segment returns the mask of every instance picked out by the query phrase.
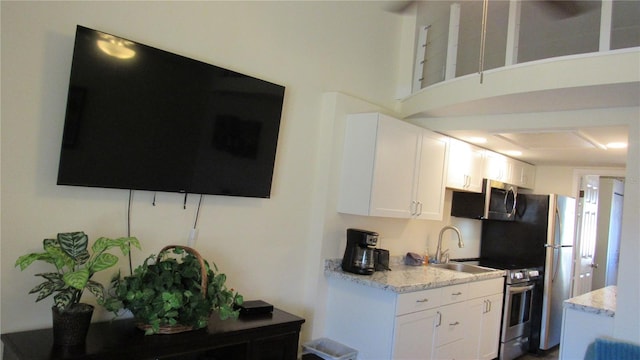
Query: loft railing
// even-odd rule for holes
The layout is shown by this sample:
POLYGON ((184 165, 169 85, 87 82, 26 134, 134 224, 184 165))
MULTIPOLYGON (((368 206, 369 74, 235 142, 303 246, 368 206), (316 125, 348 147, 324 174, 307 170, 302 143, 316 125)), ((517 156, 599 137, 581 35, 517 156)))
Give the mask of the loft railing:
POLYGON ((483 71, 531 61, 569 55, 593 53, 640 46, 640 1, 634 0, 571 1, 539 0, 474 0, 470 1, 422 1, 418 3, 417 18, 417 39, 413 87, 413 92, 440 82, 479 72, 481 81, 483 71))

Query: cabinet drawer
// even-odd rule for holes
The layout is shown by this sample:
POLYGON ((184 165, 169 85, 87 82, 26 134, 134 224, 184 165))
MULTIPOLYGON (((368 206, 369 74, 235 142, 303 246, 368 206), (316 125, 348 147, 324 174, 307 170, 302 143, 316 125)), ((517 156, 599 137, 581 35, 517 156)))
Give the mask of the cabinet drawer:
POLYGON ((436 325, 436 332, 437 336, 436 345, 439 346, 463 339, 465 336, 465 331, 469 326, 469 318, 467 309, 468 305, 467 303, 458 303, 441 307, 439 310, 440 316, 436 325))
POLYGON ((493 279, 475 282, 469 284, 469 299, 484 297, 496 294, 504 293, 504 276, 499 278, 493 279))
POLYGON ((434 359, 443 360, 447 360, 451 359, 452 360, 464 358, 461 354, 465 348, 462 341, 457 341, 452 343, 439 347, 435 349, 435 354, 434 359))
POLYGON ((447 286, 442 288, 441 301, 441 305, 445 305, 467 300, 469 297, 469 283, 462 284, 449 286, 447 286))
POLYGON ((398 296, 396 307, 396 315, 400 315, 433 308, 440 306, 441 302, 441 288, 433 289, 400 294, 398 296))

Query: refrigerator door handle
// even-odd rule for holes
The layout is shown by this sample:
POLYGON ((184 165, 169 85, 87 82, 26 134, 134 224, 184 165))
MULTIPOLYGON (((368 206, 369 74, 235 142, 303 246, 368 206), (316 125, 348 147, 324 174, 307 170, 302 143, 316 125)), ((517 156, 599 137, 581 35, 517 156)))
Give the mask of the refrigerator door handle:
POLYGON ((555 245, 545 244, 545 248, 552 248, 554 252, 553 257, 554 258, 553 263, 553 267, 552 271, 553 275, 551 281, 554 282, 557 276, 560 266, 558 265, 560 254, 560 250, 563 248, 570 248, 574 246, 572 245, 555 245))
POLYGON ((574 246, 572 245, 557 245, 545 244, 544 247, 547 248, 559 249, 562 248, 570 248, 574 246))

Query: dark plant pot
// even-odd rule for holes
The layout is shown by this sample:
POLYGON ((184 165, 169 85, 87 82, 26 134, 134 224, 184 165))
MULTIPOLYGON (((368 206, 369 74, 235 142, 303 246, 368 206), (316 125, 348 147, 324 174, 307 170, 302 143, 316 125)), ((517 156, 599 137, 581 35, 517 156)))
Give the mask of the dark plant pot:
POLYGON ((94 307, 88 304, 80 303, 71 306, 67 311, 60 312, 55 305, 52 308, 54 345, 65 346, 74 346, 81 345, 85 343, 87 333, 90 325, 94 307))

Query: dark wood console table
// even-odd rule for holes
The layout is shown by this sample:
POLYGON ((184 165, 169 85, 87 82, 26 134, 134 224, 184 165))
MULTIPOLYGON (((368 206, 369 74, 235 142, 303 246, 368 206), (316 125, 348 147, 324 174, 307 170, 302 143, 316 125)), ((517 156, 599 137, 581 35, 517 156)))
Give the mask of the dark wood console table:
POLYGON ((227 360, 295 360, 297 356, 300 329, 305 320, 301 318, 275 308, 272 314, 245 317, 221 321, 215 314, 211 318, 207 328, 178 334, 145 336, 143 332, 136 328, 132 319, 128 319, 93 323, 90 328, 85 346, 75 348, 54 347, 52 329, 44 329, 2 334, 1 339, 4 344, 4 360, 77 359, 134 359, 227 360))

